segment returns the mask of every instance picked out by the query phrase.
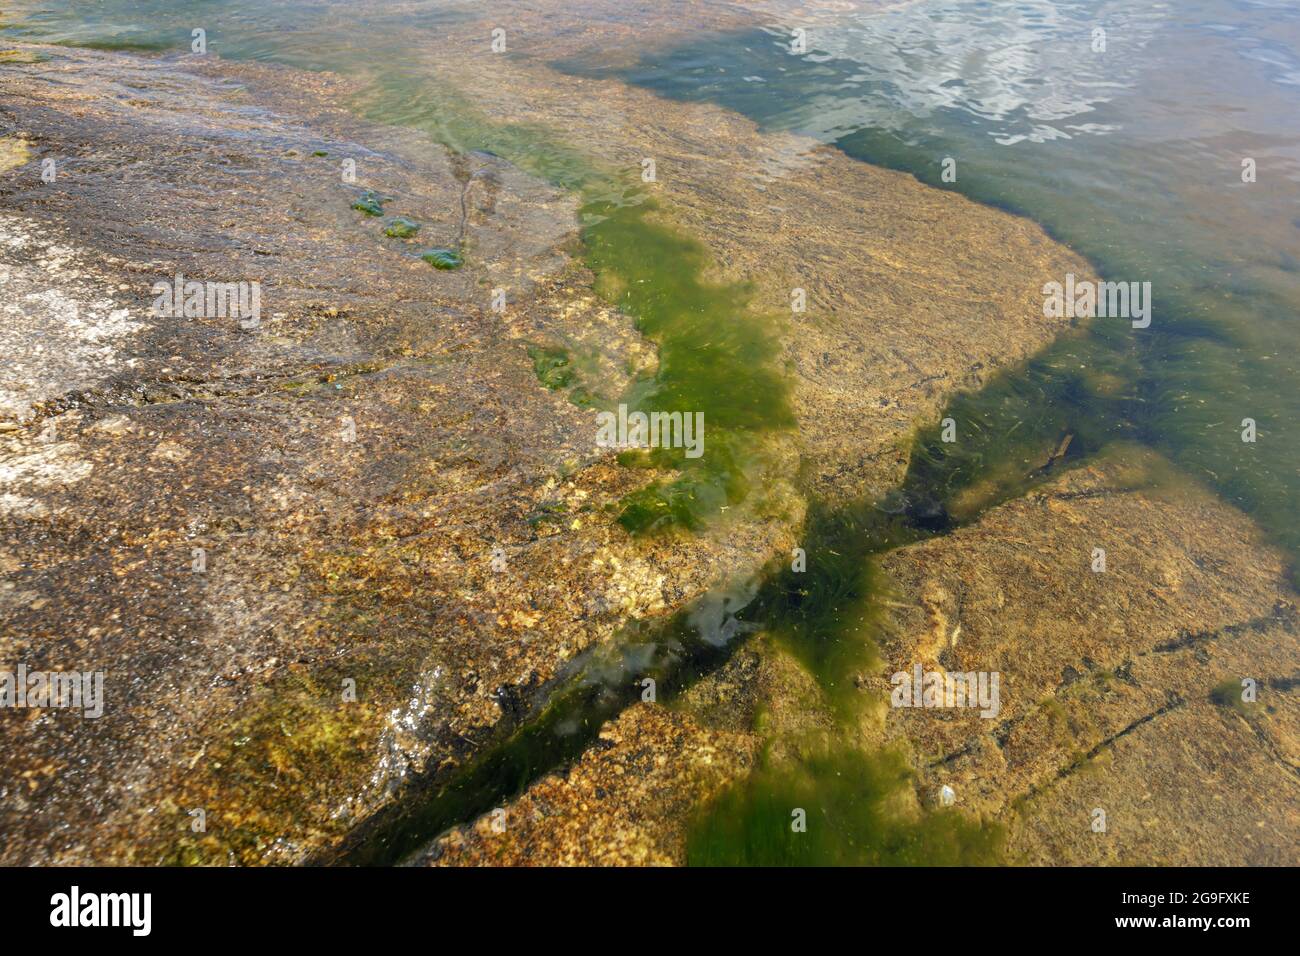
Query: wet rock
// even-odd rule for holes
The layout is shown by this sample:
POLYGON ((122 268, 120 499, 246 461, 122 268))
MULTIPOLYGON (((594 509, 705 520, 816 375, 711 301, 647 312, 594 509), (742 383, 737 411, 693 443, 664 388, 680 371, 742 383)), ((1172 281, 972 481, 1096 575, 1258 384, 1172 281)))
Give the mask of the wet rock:
MULTIPOLYGON (((420 61, 419 67, 474 103, 486 122, 535 123, 538 117, 564 116, 563 138, 577 135, 593 155, 617 170, 640 170, 644 157, 655 159, 657 175, 647 192, 662 209, 662 216, 705 244, 717 262, 715 280, 741 284, 752 291, 754 313, 778 324, 783 360, 791 370, 802 477, 817 497, 839 502, 886 492, 900 481, 908 466, 908 444, 918 422, 933 420, 953 392, 977 388, 1041 349, 1068 328, 1068 320, 1043 318, 1041 286, 1053 276, 1095 274, 1087 261, 1052 240, 1034 222, 925 185, 904 173, 869 166, 804 136, 759 129, 752 121, 713 104, 669 101, 618 80, 568 74, 547 64, 580 56, 583 63, 615 63, 642 56, 646 20, 629 21, 621 8, 565 30, 556 26, 573 15, 560 4, 547 2, 522 16, 535 23, 527 57, 500 57, 476 41, 490 25, 480 18, 449 26, 448 46, 420 61), (805 312, 792 312, 794 289, 805 292, 805 312)), ((712 7, 676 6, 637 12, 660 25, 655 38, 669 48, 701 20, 714 30, 739 25, 743 12, 712 7)))
POLYGON ((404 217, 395 217, 385 229, 385 235, 394 238, 406 239, 415 236, 421 228, 419 224, 404 217))
MULTIPOLYGON (((1294 811, 1300 706, 1294 663, 1300 646, 1300 621, 1282 557, 1245 516, 1169 470, 1157 456, 1137 448, 1118 448, 953 532, 886 553, 878 560, 889 578, 878 667, 857 680, 863 706, 846 726, 809 675, 768 637, 756 637, 682 695, 676 706, 693 715, 692 733, 701 740, 714 731, 748 735, 760 741, 765 767, 801 768, 810 755, 907 753, 911 779, 896 796, 901 806, 947 808, 1006 836, 1004 860, 1037 864, 1209 865, 1291 863, 1300 822, 1294 811), (998 672, 996 711, 982 717, 980 707, 890 707, 894 675, 918 666, 938 675, 998 672), (1106 571, 1093 571, 1093 548, 1106 548, 1106 571)), ((583 759, 611 780, 632 780, 625 748, 591 752, 583 759)), ((667 860, 685 862, 685 845, 677 839, 667 860)), ((683 813, 690 819, 708 804, 703 798, 683 813)), ((677 824, 658 821, 662 834, 677 824)))
POLYGON ((0 661, 104 673, 108 707, 97 722, 60 712, 0 713, 0 780, 0 809, 6 862, 255 862, 298 859, 338 838, 418 772, 447 773, 540 698, 545 687, 581 650, 611 637, 626 620, 676 609, 737 568, 755 568, 791 540, 788 525, 764 517, 690 540, 634 541, 608 512, 647 479, 594 446, 593 414, 549 392, 534 376, 521 332, 556 316, 600 342, 612 368, 635 367, 633 323, 590 295, 590 276, 566 254, 577 228, 575 200, 493 157, 454 158, 417 132, 369 126, 331 106, 346 90, 330 77, 50 48, 39 73, 11 65, 0 78, 0 134, 22 133, 33 153, 0 183, 8 239, 0 248, 10 305, 2 333, 15 358, 2 376, 0 661), (357 160, 358 184, 401 200, 431 238, 469 243, 474 257, 455 272, 433 272, 347 208, 356 187, 342 180, 342 158, 357 160), (154 315, 155 283, 184 280, 261 283, 261 323, 246 329, 234 317, 154 315), (465 162, 489 170, 495 202, 465 204, 465 162), (567 517, 540 529, 528 516, 559 500, 567 517), (510 287, 509 314, 491 311, 490 289, 510 287), (41 182, 39 158, 61 157, 57 182, 41 182), (152 92, 128 107, 113 93, 124 87, 152 92), (206 830, 193 830, 193 809, 205 810, 206 830))
MULTIPOLYGON (((91 727, 64 714, 0 715, 4 740, 0 805, 6 862, 255 862, 300 860, 335 841, 419 774, 445 777, 542 701, 550 684, 581 651, 611 639, 626 621, 677 611, 719 581, 746 577, 795 544, 806 506, 793 484, 802 467, 817 495, 845 499, 898 480, 906 466, 905 436, 951 394, 1045 344, 1059 329, 1042 317, 1037 292, 1046 276, 1087 267, 1025 221, 862 165, 796 137, 762 135, 753 124, 711 106, 666 105, 643 90, 562 75, 537 60, 492 59, 454 78, 495 123, 564 114, 585 147, 618 169, 659 158, 656 220, 703 241, 720 288, 752 286, 758 315, 787 316, 792 286, 809 290, 809 314, 778 323, 798 427, 761 439, 763 501, 691 536, 634 539, 614 520, 623 499, 656 478, 595 447, 591 395, 614 397, 659 360, 631 319, 593 293, 593 274, 572 258, 579 201, 487 151, 450 155, 418 131, 363 123, 334 104, 370 94, 359 81, 207 59, 199 64, 42 47, 40 72, 12 63, 0 77, 0 136, 30 144, 0 184, 0 269, 19 295, 1 333, 16 360, 0 381, 2 423, 0 658, 105 672, 111 708, 91 727), (224 317, 153 315, 154 284, 174 279, 259 282, 265 313, 253 328, 224 317), (382 211, 391 196, 440 250, 470 251, 455 269, 431 269, 351 208, 360 191, 382 211), (562 349, 582 371, 581 394, 540 383, 529 348, 562 349), (59 179, 41 182, 39 158, 59 157, 59 179), (207 830, 192 829, 192 810, 205 810, 207 830), (508 289, 505 311, 493 308, 494 289, 508 289)), ((653 777, 681 808, 702 795, 690 770, 725 742, 724 776, 741 773, 749 735, 638 707, 617 742, 635 763, 641 723, 667 731, 688 772, 655 762, 653 777)), ((574 843, 573 859, 675 860, 677 813, 630 828, 611 808, 597 842, 574 843)), ((817 708, 769 707, 805 731, 826 730, 817 708)), ((599 791, 616 794, 617 760, 586 768, 599 791)))
POLYGON ((1037 863, 1224 864, 1235 862, 1289 862, 1300 824, 1295 814, 1296 699, 1288 684, 1300 645, 1300 627, 1282 556, 1243 515, 1186 480, 1169 480, 1160 460, 1138 449, 1118 449, 1023 498, 988 512, 970 527, 886 554, 881 563, 896 589, 880 670, 864 684, 887 699, 897 672, 998 672, 1000 680, 998 712, 984 718, 979 707, 887 708, 881 740, 909 743, 922 787, 952 786, 964 810, 1011 824, 1010 852, 1037 863), (1215 686, 1246 678, 1258 682, 1261 706, 1249 717, 1213 704, 1215 686), (1105 809, 1107 831, 1093 832, 1093 809, 1105 809), (1096 571, 1096 548, 1105 549, 1105 571, 1096 571), (1155 486, 1141 479, 1165 475, 1155 486))
POLYGON ((569 866, 574 865, 667 865, 681 860, 687 824, 692 808, 751 766, 758 740, 750 734, 704 729, 689 717, 657 705, 637 703, 602 729, 598 743, 569 769, 540 779, 520 798, 470 824, 445 834, 414 862, 442 866, 493 865, 569 866))
POLYGON ((379 217, 383 215, 383 200, 372 191, 368 190, 353 202, 351 208, 364 213, 369 216, 379 217))
POLYGON ((463 263, 463 259, 460 253, 456 250, 444 248, 435 248, 423 251, 420 255, 421 259, 438 269, 443 270, 458 269, 463 263))

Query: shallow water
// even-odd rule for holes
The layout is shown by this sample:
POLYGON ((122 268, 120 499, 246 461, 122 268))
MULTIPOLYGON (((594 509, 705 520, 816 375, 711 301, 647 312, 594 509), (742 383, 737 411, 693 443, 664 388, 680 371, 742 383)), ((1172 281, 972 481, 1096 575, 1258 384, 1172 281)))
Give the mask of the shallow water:
MULTIPOLYGON (((646 56, 617 75, 668 96, 718 102, 776 129, 796 131, 836 145, 852 156, 912 172, 923 181, 1028 215, 1093 260, 1107 279, 1152 283, 1153 324, 1142 330, 1099 324, 1093 340, 1082 346, 1072 341, 1042 361, 1086 386, 1093 371, 1123 368, 1121 383, 1107 377, 1106 392, 1128 391, 1135 400, 1113 408, 1095 386, 1079 411, 1120 421, 1258 518, 1294 555, 1300 547, 1300 529, 1292 517, 1300 497, 1300 445, 1292 436, 1300 405, 1300 120, 1300 9, 1282 2, 1206 0, 1189 4, 1034 1, 1007 4, 922 1, 891 12, 831 17, 809 29, 807 58, 789 55, 788 21, 646 56), (1243 418, 1257 422, 1259 441, 1241 441, 1243 418), (1254 159, 1257 181, 1242 182, 1242 161, 1254 159), (1092 51, 1093 29, 1105 29, 1105 52, 1092 51), (955 159, 956 182, 943 179, 944 159, 955 159), (1123 358, 1135 349, 1136 366, 1123 358)), ((1036 400, 1064 410, 1066 382, 1048 375, 1036 400)), ((569 68, 591 73, 587 63, 571 62, 569 68)))
MULTIPOLYGON (((1071 341, 1055 364, 1074 381, 1093 379, 1085 405, 1108 404, 1091 372, 1104 366, 1106 390, 1130 394, 1120 426, 1168 453, 1261 521, 1294 555, 1300 548, 1300 529, 1290 518, 1300 500, 1300 442, 1290 436, 1300 407, 1300 322, 1300 9, 1278 0, 1201 0, 1184 4, 1051 0, 1003 3, 928 1, 854 12, 852 4, 765 5, 753 28, 662 39, 648 24, 633 66, 614 54, 555 59, 554 65, 580 73, 608 73, 670 97, 717 102, 775 128, 809 135, 867 161, 908 170, 927 182, 1029 215, 1094 261, 1108 279, 1151 283, 1152 325, 1143 330, 1102 326, 1084 346, 1071 341), (790 55, 790 30, 807 29, 807 56, 790 55), (1246 417, 1258 423, 1257 442, 1240 440, 1246 417), (1254 160, 1257 182, 1242 183, 1242 160, 1254 160), (956 160, 956 182, 942 177, 946 158, 956 160), (1094 50, 1097 28, 1105 31, 1103 51, 1094 50), (1122 383, 1108 374, 1123 365, 1122 383)), ((16 38, 127 48, 186 50, 193 26, 203 26, 211 49, 231 58, 262 60, 365 77, 369 115, 426 128, 461 148, 488 148, 567 186, 606 194, 579 142, 556 142, 553 130, 487 129, 469 120, 429 58, 458 71, 485 68, 443 39, 447 26, 481 14, 482 7, 441 0, 355 4, 308 0, 269 6, 244 0, 220 0, 193 8, 149 0, 111 0, 93 5, 26 0, 10 5, 3 32, 16 38)), ((597 3, 593 10, 637 36, 639 8, 597 3)), ((1071 386, 1046 378, 1034 404, 1059 405, 1071 386)), ((498 3, 491 8, 505 24, 534 11, 534 3, 498 3)), ((578 10, 543 21, 559 37, 582 19, 578 10)), ((699 307, 715 307, 732 296, 696 289, 699 307)), ((705 375, 706 391, 735 376, 705 375)), ((730 3, 703 5, 731 15, 730 3)), ((757 410, 781 417, 779 405, 757 410)))
MULTIPOLYGON (((747 28, 646 39, 628 55, 546 57, 563 71, 617 77, 672 98, 713 101, 774 129, 800 132, 863 160, 910 171, 923 181, 1028 215, 1093 260, 1109 279, 1152 283, 1151 327, 1101 319, 975 394, 956 397, 946 413, 971 426, 958 449, 944 446, 933 427, 920 433, 905 486, 885 501, 813 511, 807 542, 811 573, 803 580, 777 574, 709 633, 686 613, 661 630, 628 634, 613 660, 583 659, 567 691, 530 727, 471 767, 464 780, 377 829, 351 858, 390 862, 577 753, 601 723, 632 699, 630 677, 654 675, 668 691, 716 662, 714 633, 768 627, 799 657, 834 701, 870 649, 859 640, 871 614, 872 585, 864 557, 945 530, 1025 488, 1024 463, 1063 434, 1072 434, 1071 457, 1088 456, 1119 440, 1154 445, 1252 514, 1295 555, 1300 535, 1292 516, 1300 494, 1300 444, 1290 435, 1300 404, 1297 398, 1300 277, 1300 12, 1279 3, 1215 0, 1186 4, 1079 2, 960 3, 945 0, 856 13, 810 3, 795 19, 773 3, 747 28), (790 29, 807 24, 809 55, 789 54, 790 29), (1258 442, 1241 441, 1243 418, 1258 421, 1258 442), (1242 183, 1241 161, 1254 159, 1259 181, 1242 183), (1092 49, 1096 27, 1105 28, 1105 52, 1092 49), (944 159, 955 159, 956 180, 942 177, 944 159)), ((700 244, 663 228, 638 190, 544 114, 516 124, 490 123, 456 93, 456 72, 485 69, 479 61, 439 47, 446 26, 479 14, 474 4, 434 2, 294 2, 272 6, 241 0, 201 4, 201 16, 168 2, 105 2, 93 6, 37 0, 10 4, 3 32, 18 39, 183 52, 196 25, 223 56, 343 72, 361 84, 354 107, 369 118, 422 128, 454 148, 489 150, 584 197, 585 252, 603 295, 629 312, 661 350, 660 373, 633 386, 641 407, 707 408, 718 455, 626 504, 622 522, 634 531, 694 523, 746 498, 752 434, 792 426, 768 318, 751 311, 743 289, 710 284, 700 244)), ((802 776, 759 774, 692 832, 691 856, 698 862, 934 861, 921 845, 946 847, 953 862, 987 857, 996 841, 941 820, 892 831, 868 799, 862 812, 833 813, 824 846, 768 846, 754 839, 813 788, 830 808, 859 798, 839 782, 850 772, 886 793, 902 779, 891 762, 833 754, 811 757, 802 776)), ((501 3, 503 20, 535 5, 501 3)), ((548 23, 558 36, 580 16, 548 23)), ((616 395, 572 397, 607 406, 616 395)), ((635 35, 638 14, 630 9, 622 22, 635 35)))

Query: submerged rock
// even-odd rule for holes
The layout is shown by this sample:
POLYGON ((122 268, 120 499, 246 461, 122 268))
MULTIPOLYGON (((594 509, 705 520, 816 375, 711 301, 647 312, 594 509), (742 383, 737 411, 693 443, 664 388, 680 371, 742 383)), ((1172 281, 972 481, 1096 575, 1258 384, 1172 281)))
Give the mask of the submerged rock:
POLYGON ((383 215, 383 200, 372 191, 368 190, 352 203, 351 208, 362 212, 367 215, 377 217, 383 215))
POLYGON ((571 768, 539 779, 521 798, 443 836, 412 862, 441 866, 498 865, 572 866, 667 865, 678 861, 692 809, 752 765, 758 740, 751 735, 704 729, 689 717, 657 705, 638 703, 602 729, 597 743, 571 768))
MULTIPOLYGON (((492 129, 528 122, 540 141, 546 116, 565 117, 551 131, 558 143, 577 142, 611 171, 638 171, 649 156, 660 172, 644 193, 657 205, 656 221, 670 223, 703 245, 713 263, 706 278, 727 288, 726 301, 747 297, 746 322, 772 324, 778 339, 777 365, 787 369, 795 427, 784 438, 801 457, 801 476, 813 496, 839 502, 882 495, 903 478, 908 466, 908 445, 919 422, 934 420, 954 391, 979 389, 997 374, 1039 351, 1069 327, 1069 320, 1043 318, 1041 288, 1052 276, 1095 276, 1092 266, 1029 220, 926 185, 907 174, 870 166, 807 137, 760 128, 753 121, 710 103, 672 101, 615 79, 573 74, 551 65, 559 60, 616 63, 641 56, 648 33, 643 17, 656 17, 656 39, 667 45, 699 28, 738 26, 745 13, 713 6, 640 10, 634 23, 611 6, 609 17, 576 17, 562 4, 548 0, 520 14, 532 28, 529 57, 495 57, 476 40, 492 24, 472 17, 447 26, 447 46, 415 57, 410 68, 474 107, 457 134, 497 146, 492 129), (794 311, 796 289, 802 291, 803 311, 794 311)), ((421 123, 406 107, 410 89, 394 85, 362 96, 373 112, 421 123)), ((499 148, 512 161, 528 151, 515 138, 503 136, 499 148)), ((537 171, 546 174, 553 163, 539 162, 537 171)))
POLYGON ((385 235, 394 238, 406 239, 415 236, 420 230, 420 224, 404 217, 395 217, 385 229, 385 235))
POLYGON ((1283 558, 1247 517, 1189 481, 1172 475, 1149 451, 1120 447, 1021 499, 990 511, 969 528, 891 553, 881 561, 898 591, 882 652, 886 664, 865 685, 883 696, 893 691, 888 678, 919 663, 925 671, 1000 674, 998 713, 986 718, 979 707, 887 708, 883 739, 910 742, 922 786, 952 785, 966 810, 1009 823, 1011 853, 1032 863, 1222 864, 1291 862, 1300 828, 1295 812, 1300 708, 1290 679, 1300 647, 1300 625, 1283 558), (1250 718, 1213 704, 1215 687, 1249 678, 1257 684, 1260 706, 1250 718))
POLYGON ((418 774, 444 775, 544 699, 548 685, 583 649, 609 639, 625 621, 678 608, 735 569, 755 569, 792 540, 789 521, 757 517, 693 539, 635 542, 611 519, 608 510, 647 479, 595 446, 594 416, 541 386, 524 347, 561 317, 566 332, 597 344, 613 381, 647 359, 631 320, 591 296, 589 275, 567 255, 578 226, 575 199, 491 156, 456 158, 417 132, 366 125, 329 105, 347 89, 329 76, 49 47, 59 84, 21 64, 0 73, 0 136, 22 130, 37 147, 0 184, 0 272, 15 295, 6 305, 0 443, 0 661, 103 673, 107 706, 97 721, 60 711, 3 715, 0 779, 23 782, 0 790, 1 859, 10 862, 256 862, 300 860, 337 840, 418 774), (426 268, 358 218, 339 214, 349 186, 285 156, 285 140, 352 158, 376 194, 397 195, 431 231, 466 235, 476 259, 430 285, 426 268), (156 284, 169 286, 181 282, 259 283, 260 316, 158 311, 156 284), (159 95, 127 106, 108 93, 119 82, 159 95), (57 183, 41 182, 39 158, 61 156, 57 183), (539 507, 560 503, 564 520, 532 522, 539 507), (509 287, 509 311, 493 311, 490 290, 509 287), (274 91, 272 113, 256 91, 274 91))
POLYGON ((452 270, 460 268, 463 264, 463 259, 460 251, 444 248, 435 248, 426 250, 419 255, 421 259, 440 270, 452 270))
MULTIPOLYGON (((767 772, 748 778, 760 762, 728 763, 729 779, 711 778, 708 793, 693 789, 691 765, 669 761, 652 779, 677 810, 669 818, 644 813, 638 797, 645 779, 635 762, 660 747, 657 725, 626 717, 613 725, 620 746, 595 748, 580 762, 575 786, 550 777, 504 808, 506 819, 529 822, 489 836, 484 821, 438 840, 428 857, 441 863, 489 860, 600 864, 610 858, 562 838, 591 819, 590 780, 607 781, 597 813, 601 833, 635 828, 639 844, 658 848, 653 862, 685 863, 689 852, 683 820, 717 812, 707 859, 756 862, 785 838, 790 807, 816 800, 819 826, 847 837, 858 832, 881 783, 862 779, 859 801, 835 799, 835 782, 863 756, 910 754, 889 815, 866 817, 872 836, 838 862, 879 860, 876 842, 897 826, 916 851, 908 862, 952 862, 962 839, 990 860, 1040 864, 1209 865, 1292 863, 1300 825, 1294 812, 1300 724, 1294 665, 1300 646, 1300 621, 1282 558, 1244 516, 1186 481, 1150 483, 1167 468, 1149 452, 1124 448, 988 513, 972 526, 885 554, 880 561, 891 582, 879 670, 862 675, 858 684, 866 705, 856 725, 844 729, 798 664, 764 640, 750 645, 684 695, 673 752, 708 747, 720 732, 766 756, 767 772), (939 699, 896 708, 888 703, 915 665, 942 676, 997 672, 999 684, 989 712, 939 699), (966 829, 943 823, 927 838, 922 806, 955 807, 966 829), (714 810, 709 804, 729 781, 736 790, 714 810), (1105 571, 1093 571, 1095 547, 1106 548, 1105 571), (977 825, 989 835, 986 845, 968 829, 977 825), (829 774, 811 789, 801 782, 829 774)), ((799 860, 798 840, 772 860, 799 860)))
MULTIPOLYGON (((485 150, 453 156, 419 131, 363 123, 332 104, 367 93, 350 80, 270 68, 43 47, 41 71, 10 63, 0 75, 0 134, 21 131, 37 152, 18 159, 0 187, 0 211, 19 242, 0 244, 0 265, 23 292, 5 314, 15 357, 1 380, 0 502, 0 658, 104 672, 108 707, 96 723, 55 711, 4 723, 0 791, 1 860, 14 863, 298 862, 338 841, 418 776, 440 782, 533 713, 583 650, 610 642, 625 623, 679 611, 720 581, 745 580, 796 545, 806 501, 794 488, 804 454, 814 491, 833 497, 896 481, 907 465, 903 437, 950 394, 1044 344, 1056 331, 1031 293, 1056 271, 1087 269, 1029 223, 756 127, 713 107, 666 104, 610 81, 583 81, 512 59, 466 83, 494 123, 562 105, 585 149, 628 169, 650 154, 671 170, 641 231, 672 252, 704 302, 748 288, 745 308, 706 328, 726 344, 738 321, 787 313, 792 283, 810 289, 810 317, 777 322, 780 377, 789 365, 795 427, 743 433, 727 453, 763 460, 755 495, 693 534, 635 538, 616 522, 623 501, 672 470, 625 467, 595 442, 593 395, 614 398, 655 371, 659 356, 574 253, 579 199, 485 150), (343 206, 354 191, 327 162, 300 162, 306 152, 352 161, 378 216, 390 194, 429 230, 475 249, 432 284, 425 265, 343 206), (258 283, 260 316, 157 311, 156 282, 258 283), (583 376, 573 401, 539 383, 533 346, 564 352, 583 376), (61 156, 58 182, 42 183, 37 162, 61 156), (152 94, 127 104, 110 93, 120 83, 152 94)), ((649 777, 686 807, 715 785, 713 746, 725 777, 742 773, 754 739, 738 728, 697 747, 698 722, 645 707, 624 718, 631 729, 658 727, 706 784, 673 790, 671 761, 649 777)), ((648 816, 612 853, 649 861, 677 858, 682 820, 648 816)), ((590 784, 609 791, 599 757, 591 753, 590 784)), ((825 730, 819 712, 792 721, 825 730)), ((626 830, 612 809, 606 834, 626 830)))

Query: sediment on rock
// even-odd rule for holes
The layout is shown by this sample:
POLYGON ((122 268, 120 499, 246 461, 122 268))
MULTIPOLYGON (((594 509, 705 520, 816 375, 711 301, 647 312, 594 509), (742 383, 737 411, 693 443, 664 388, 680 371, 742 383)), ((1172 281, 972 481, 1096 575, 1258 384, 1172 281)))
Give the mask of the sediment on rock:
POLYGON ((411 862, 429 865, 529 865, 552 866, 669 865, 680 861, 686 826, 693 808, 713 795, 724 783, 746 772, 753 762, 758 739, 750 733, 704 729, 688 716, 654 704, 637 703, 603 728, 596 743, 571 767, 539 779, 520 798, 438 838, 411 862))
MULTIPOLYGON (((361 107, 418 127, 424 123, 420 105, 431 87, 452 90, 472 104, 479 124, 548 130, 557 139, 576 136, 608 165, 636 175, 646 157, 655 160, 656 181, 644 187, 664 218, 703 242, 714 256, 718 279, 751 288, 755 310, 779 321, 783 359, 791 370, 802 480, 814 496, 839 503, 888 492, 907 471, 909 443, 918 424, 932 420, 955 391, 975 389, 1044 348, 1072 323, 1043 317, 1042 286, 1054 277, 1095 275, 1091 265, 1028 220, 925 185, 906 174, 866 165, 807 137, 767 130, 715 104, 671 101, 617 80, 574 75, 552 65, 599 44, 607 60, 640 53, 614 19, 595 18, 575 30, 531 29, 517 56, 499 57, 478 41, 487 23, 477 18, 450 26, 446 49, 408 63, 408 77, 423 77, 423 84, 401 87, 377 77, 359 86, 361 107), (805 292, 806 312, 792 312, 793 290, 805 292), (564 129, 546 125, 555 116, 565 117, 564 129)), ((727 11, 687 7, 680 15, 713 30, 735 26, 727 11)), ((545 3, 534 12, 564 20, 563 4, 545 3)), ((677 22, 666 7, 653 14, 668 24, 677 22)), ((671 47, 674 27, 660 38, 671 47)))

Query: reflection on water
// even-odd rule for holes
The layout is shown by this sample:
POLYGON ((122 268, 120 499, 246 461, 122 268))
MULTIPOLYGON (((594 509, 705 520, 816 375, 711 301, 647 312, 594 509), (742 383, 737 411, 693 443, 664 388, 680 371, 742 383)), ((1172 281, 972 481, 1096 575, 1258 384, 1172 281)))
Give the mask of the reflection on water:
MULTIPOLYGON (((807 133, 865 160, 908 170, 927 182, 1027 214, 1094 260, 1109 279, 1152 282, 1156 319, 1147 331, 1100 330, 1089 346, 1063 345, 1080 368, 1123 364, 1108 352, 1136 347, 1141 356, 1124 414, 1138 433, 1257 516, 1295 554, 1300 548, 1300 530, 1291 518, 1300 495, 1300 445, 1292 435, 1300 405, 1295 357, 1300 344, 1300 85, 1300 9, 1264 0, 1201 0, 1188 4, 1075 2, 966 3, 943 0, 816 25, 808 34, 808 57, 789 54, 792 21, 650 54, 621 76, 671 97, 722 102, 770 127, 807 133), (1245 418, 1258 422, 1258 443, 1240 440, 1245 418), (1245 159, 1254 160, 1257 182, 1241 181, 1245 159), (942 163, 956 160, 956 182, 943 180, 942 163)), ((569 60, 566 69, 590 73, 589 65, 569 60)))

